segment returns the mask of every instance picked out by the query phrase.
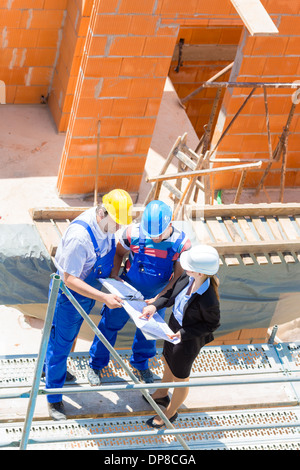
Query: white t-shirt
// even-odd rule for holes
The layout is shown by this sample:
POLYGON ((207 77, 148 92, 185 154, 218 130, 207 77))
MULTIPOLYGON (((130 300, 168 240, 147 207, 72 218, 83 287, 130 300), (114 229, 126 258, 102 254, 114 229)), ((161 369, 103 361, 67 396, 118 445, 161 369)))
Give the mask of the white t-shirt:
MULTIPOLYGON (((87 230, 81 225, 71 223, 64 234, 56 252, 54 263, 59 272, 61 278, 65 272, 83 280, 89 275, 96 261, 96 256, 94 247, 90 236, 87 230)), ((102 232, 97 222, 96 215, 96 207, 87 210, 74 220, 81 220, 87 223, 91 228, 93 232, 99 248, 101 257, 106 255, 111 249, 114 234, 102 232)))

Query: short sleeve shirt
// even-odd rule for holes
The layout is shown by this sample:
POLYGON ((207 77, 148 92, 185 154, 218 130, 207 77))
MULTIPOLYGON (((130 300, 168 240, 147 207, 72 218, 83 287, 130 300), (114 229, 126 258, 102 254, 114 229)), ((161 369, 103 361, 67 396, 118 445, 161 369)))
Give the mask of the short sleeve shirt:
MULTIPOLYGON (((64 234, 56 252, 54 263, 61 277, 65 272, 83 280, 89 275, 96 261, 96 256, 93 244, 88 232, 82 225, 71 223, 64 234)), ((96 213, 96 207, 87 210, 74 220, 81 220, 87 223, 91 228, 93 232, 100 251, 100 256, 104 256, 111 250, 114 234, 106 233, 102 232, 97 222, 96 213)))

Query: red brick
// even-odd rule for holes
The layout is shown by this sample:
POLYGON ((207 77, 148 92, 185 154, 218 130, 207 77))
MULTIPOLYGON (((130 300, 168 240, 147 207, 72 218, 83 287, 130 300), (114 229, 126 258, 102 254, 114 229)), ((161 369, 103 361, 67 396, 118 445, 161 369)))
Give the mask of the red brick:
POLYGON ((98 12, 101 13, 112 13, 116 12, 118 4, 119 4, 119 0, 101 0, 99 3, 98 12))
POLYGON ((188 2, 184 2, 181 0, 164 0, 164 1, 161 7, 161 14, 163 15, 168 14, 177 15, 181 13, 182 13, 186 16, 194 15, 196 13, 202 12, 201 11, 203 0, 202 1, 200 5, 200 12, 199 9, 197 10, 198 3, 198 0, 191 0, 188 2))
POLYGON ((300 27, 300 16, 286 16, 282 15, 281 20, 278 28, 281 35, 291 35, 289 36, 295 35, 299 35, 300 27))
POLYGON ((288 37, 256 37, 252 50, 252 55, 255 56, 261 55, 264 56, 279 56, 283 55, 287 46, 288 41, 288 37))
POLYGON ((98 78, 107 77, 115 77, 119 75, 120 70, 122 62, 122 58, 101 58, 89 57, 87 63, 85 73, 85 77, 100 77, 98 78))
POLYGON ((56 50, 58 43, 58 30, 56 29, 42 29, 44 30, 37 31, 39 36, 38 35, 37 47, 40 48, 55 48, 56 50))
POLYGON ((14 10, 16 9, 11 10, 5 9, 1 9, 0 20, 0 29, 7 27, 8 28, 18 28, 20 25, 21 17, 22 15, 20 10, 14 10))
POLYGON ((113 103, 111 102, 114 100, 104 99, 95 100, 97 99, 80 98, 78 105, 77 113, 77 117, 100 117, 110 116, 113 103))
POLYGON ((50 29, 55 28, 59 29, 62 25, 64 14, 63 10, 31 10, 28 15, 27 18, 30 29, 50 29))
POLYGON ((239 76, 258 76, 262 75, 265 65, 266 61, 265 57, 258 58, 254 57, 244 57, 241 68, 240 69, 239 76))
POLYGON ((6 86, 6 103, 9 104, 15 103, 14 102, 16 90, 16 86, 15 85, 11 86, 7 85, 9 86, 6 86))
POLYGON ((297 71, 299 63, 299 57, 283 57, 279 58, 275 57, 266 58, 266 62, 265 66, 263 70, 263 75, 266 76, 279 76, 277 75, 290 76, 288 75, 294 76, 297 71))
POLYGON ((91 155, 96 155, 97 149, 97 142, 95 137, 91 137, 93 138, 75 138, 71 139, 70 148, 69 146, 68 156, 71 157, 75 157, 91 155))
POLYGON ((118 10, 120 12, 118 13, 146 14, 150 14, 153 12, 153 8, 155 3, 155 0, 122 0, 118 10))
MULTIPOLYGON (((44 0, 44 9, 47 10, 52 10, 50 9, 57 10, 63 10, 67 9, 68 0, 44 0)), ((34 3, 36 3, 35 1, 34 3)))
POLYGON ((268 0, 265 7, 267 10, 269 14, 279 13, 280 14, 289 14, 287 13, 295 14, 299 13, 300 9, 300 5, 297 1, 285 0, 268 0))
POLYGON ((24 65, 27 66, 31 67, 38 66, 53 66, 56 55, 56 50, 54 49, 27 49, 26 54, 24 65))
POLYGON ((7 46, 11 48, 34 48, 37 44, 38 39, 39 31, 35 30, 17 29, 8 29, 6 37, 7 46))
POLYGON ((110 79, 108 77, 108 79, 104 79, 102 85, 100 92, 100 96, 103 97, 122 97, 124 98, 129 96, 130 92, 131 83, 131 79, 124 78, 120 78, 110 79))
POLYGON ((158 59, 153 58, 139 57, 141 58, 134 57, 132 58, 124 58, 122 62, 120 73, 121 76, 132 77, 152 77, 154 76, 157 60, 158 59))
POLYGON ((134 78, 136 79, 132 79, 132 82, 129 97, 132 98, 161 98, 164 90, 165 79, 140 79, 134 78))
POLYGON ((18 104, 36 104, 40 103, 41 95, 47 95, 48 90, 47 86, 17 86, 15 98, 15 103, 18 104))
POLYGON ((129 116, 135 117, 144 116, 148 101, 145 99, 118 99, 113 101, 113 105, 111 115, 118 117, 131 117, 129 116))
POLYGON ((91 56, 100 56, 105 54, 105 49, 107 42, 107 37, 96 37, 98 36, 91 38, 90 48, 89 46, 88 55, 91 56))
POLYGON ((164 78, 168 76, 168 74, 170 67, 171 63, 171 59, 169 58, 160 58, 157 62, 154 75, 156 77, 164 77, 164 78))
POLYGON ((120 136, 138 136, 147 135, 152 136, 155 127, 156 119, 152 118, 127 118, 123 120, 120 132, 120 136))
POLYGON ((130 26, 131 17, 128 15, 109 15, 101 14, 97 15, 97 19, 95 25, 93 29, 93 33, 97 35, 123 35, 128 34, 130 26))
POLYGON ((139 174, 143 173, 145 164, 145 159, 144 157, 134 156, 124 156, 120 157, 116 157, 114 160, 112 168, 112 173, 115 174, 139 174))
POLYGON ((103 138, 100 143, 100 150, 102 155, 127 155, 136 153, 136 149, 138 141, 137 137, 120 137, 116 138, 103 138))
POLYGON ((290 55, 295 55, 299 56, 300 54, 300 37, 298 36, 294 36, 296 37, 291 37, 287 38, 288 40, 287 49, 286 47, 286 52, 285 52, 287 56, 290 55))
POLYGON ((161 99, 155 98, 151 98, 153 99, 148 99, 146 108, 145 113, 145 117, 156 117, 159 111, 160 106, 161 102, 161 99))
POLYGON ((135 15, 131 17, 130 30, 130 34, 140 36, 138 35, 145 36, 152 36, 156 34, 156 28, 160 25, 159 20, 156 16, 146 15, 135 15))
POLYGON ((150 37, 146 38, 145 46, 143 52, 143 56, 165 56, 172 57, 173 55, 176 42, 176 37, 168 37, 165 36, 161 37, 150 37))
MULTIPOLYGON (((23 9, 43 9, 44 5, 44 0, 13 0, 12 8, 17 10, 18 9, 22 10, 23 9)), ((8 2, 6 0, 6 6, 8 2)))
POLYGON ((127 36, 129 37, 115 37, 110 47, 110 51, 109 52, 111 56, 123 56, 121 57, 130 56, 140 56, 143 50, 145 42, 145 37, 127 36))
POLYGON ((34 67, 31 74, 30 79, 30 85, 49 85, 52 73, 52 68, 48 67, 34 67))

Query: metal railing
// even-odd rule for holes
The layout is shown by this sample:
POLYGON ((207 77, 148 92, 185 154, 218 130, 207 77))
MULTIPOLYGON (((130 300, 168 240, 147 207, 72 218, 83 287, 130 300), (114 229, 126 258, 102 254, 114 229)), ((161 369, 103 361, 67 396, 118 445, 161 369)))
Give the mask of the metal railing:
MULTIPOLYGON (((149 392, 150 389, 186 387, 188 382, 177 382, 154 384, 144 384, 139 381, 128 366, 99 330, 80 305, 58 275, 52 275, 53 282, 50 294, 42 337, 33 379, 32 387, 26 391, 10 391, 0 394, 0 398, 29 398, 26 416, 20 441, 0 444, 0 447, 7 446, 19 447, 22 451, 26 449, 28 444, 33 444, 89 440, 123 437, 148 436, 163 436, 173 435, 184 449, 191 450, 182 437, 182 434, 204 432, 204 428, 190 427, 175 429, 162 411, 152 398, 149 392), (137 432, 107 433, 81 437, 77 436, 63 436, 54 439, 50 437, 43 439, 29 439, 37 397, 41 395, 48 395, 60 393, 64 394, 114 391, 129 391, 140 390, 149 403, 166 425, 167 430, 141 430, 137 432), (102 385, 98 387, 67 387, 51 389, 40 388, 40 383, 56 304, 58 293, 61 289, 91 328, 134 383, 111 385, 102 385)), ((254 377, 250 376, 232 377, 216 377, 209 379, 202 378, 189 383, 187 387, 212 386, 277 383, 288 383, 293 386, 293 382, 300 382, 300 376, 292 376, 288 374, 275 377, 254 377)), ((277 329, 276 325, 268 343, 272 345, 277 329)), ((298 429, 300 423, 296 422, 292 424, 298 429)), ((254 424, 251 428, 256 429, 261 426, 254 424)), ((285 425, 281 423, 279 427, 285 425)))
MULTIPOLYGON (((35 408, 37 397, 40 393, 39 387, 43 369, 54 313, 59 289, 61 289, 93 331, 106 347, 114 358, 126 372, 135 384, 139 385, 141 392, 153 408, 163 421, 167 428, 175 432, 175 428, 150 395, 148 391, 149 384, 141 384, 127 365, 99 330, 63 282, 58 274, 52 274, 53 283, 51 289, 47 310, 44 328, 34 375, 25 421, 20 444, 20 450, 25 450, 27 446, 35 408)), ((184 449, 189 450, 188 446, 181 436, 175 433, 173 434, 184 449)), ((50 389, 45 389, 43 393, 47 394, 51 393, 50 389)), ((84 390, 87 391, 95 391, 95 387, 84 390)), ((58 389, 52 389, 52 393, 57 393, 58 389)), ((80 388, 76 388, 77 392, 84 391, 80 388)), ((66 388, 62 389, 66 394, 66 388)), ((71 392, 76 392, 73 388, 71 392)), ((101 391, 104 388, 100 387, 101 391)))

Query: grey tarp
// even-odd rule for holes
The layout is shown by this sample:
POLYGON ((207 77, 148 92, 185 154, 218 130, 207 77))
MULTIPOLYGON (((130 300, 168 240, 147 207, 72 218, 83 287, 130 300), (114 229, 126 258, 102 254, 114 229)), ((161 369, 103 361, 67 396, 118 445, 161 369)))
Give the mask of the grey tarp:
POLYGON ((38 303, 47 303, 50 275, 53 271, 54 267, 51 259, 42 242, 38 232, 34 225, 26 224, 16 224, 8 225, 0 224, 0 304, 7 305, 38 303))

